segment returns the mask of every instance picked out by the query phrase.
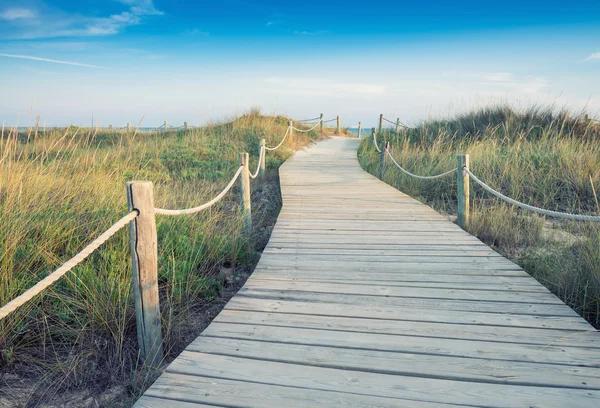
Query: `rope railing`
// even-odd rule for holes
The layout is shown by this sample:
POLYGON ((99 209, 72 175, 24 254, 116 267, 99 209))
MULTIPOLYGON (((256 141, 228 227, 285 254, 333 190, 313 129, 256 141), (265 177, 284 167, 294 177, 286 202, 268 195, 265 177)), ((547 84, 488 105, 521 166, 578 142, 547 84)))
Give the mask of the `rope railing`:
POLYGON ((258 160, 257 167, 256 171, 254 173, 250 173, 249 176, 251 179, 255 179, 259 174, 263 163, 264 152, 265 154, 264 144, 262 144, 260 150, 258 160))
MULTIPOLYGON (((469 204, 469 185, 468 180, 471 179, 482 188, 494 196, 510 204, 533 212, 552 217, 572 220, 596 222, 600 221, 600 216, 579 214, 549 210, 524 203, 511 198, 494 189, 482 181, 469 170, 469 155, 457 155, 459 165, 455 168, 440 174, 429 176, 423 176, 412 173, 401 166, 393 156, 387 145, 387 143, 383 144, 383 151, 379 146, 377 142, 377 133, 373 127, 372 137, 374 147, 381 156, 379 174, 379 178, 382 180, 385 168, 385 156, 389 156, 394 165, 405 174, 414 178, 426 180, 431 180, 441 178, 456 173, 458 174, 457 180, 458 196, 458 217, 457 221, 460 226, 464 228, 468 225, 470 205, 469 204)), ((384 120, 393 124, 397 124, 380 115, 380 126, 379 131, 381 131, 381 124, 384 120)), ((398 124, 408 128, 398 120, 398 124)))
POLYGON ((291 128, 299 132, 305 133, 309 132, 313 130, 321 124, 322 123, 318 122, 312 127, 308 129, 299 129, 293 126, 291 128))
POLYGON ((392 155, 390 151, 386 148, 385 150, 392 161, 396 166, 399 169, 406 174, 414 178, 428 180, 430 180, 444 177, 454 173, 458 170, 455 168, 440 174, 431 176, 425 176, 417 175, 412 173, 400 166, 393 156, 392 155))
POLYGON ((188 209, 172 210, 159 208, 155 208, 155 213, 159 215, 164 215, 175 216, 193 214, 201 211, 210 207, 216 203, 230 190, 240 174, 244 170, 244 166, 240 166, 236 172, 227 186, 214 198, 206 203, 196 207, 186 208, 188 209))
POLYGON ((88 257, 93 252, 121 229, 138 216, 138 210, 133 210, 114 224, 77 254, 53 272, 40 281, 32 287, 17 297, 0 308, 0 321, 8 315, 27 302, 42 291, 50 286, 60 278, 88 257))
POLYGON ((291 128, 289 125, 284 136, 280 143, 276 146, 271 148, 265 146, 265 149, 269 151, 273 151, 278 149, 283 144, 290 132, 291 128))
MULTIPOLYGON (((250 181, 265 173, 265 156, 267 150, 272 151, 281 147, 292 131, 308 132, 323 124, 321 113, 318 124, 309 129, 297 129, 289 123, 283 138, 277 146, 269 148, 265 146, 265 140, 261 138, 258 167, 254 173, 250 173, 248 153, 240 154, 240 165, 227 185, 219 194, 209 201, 199 206, 182 209, 171 209, 155 208, 153 186, 152 182, 136 181, 127 183, 127 197, 131 212, 122 218, 72 258, 32 287, 0 308, 0 321, 51 285, 84 260, 100 246, 126 225, 130 224, 132 267, 138 341, 141 355, 146 364, 157 367, 164 358, 163 354, 160 309, 158 303, 158 272, 156 215, 176 216, 196 213, 209 208, 222 199, 232 188, 238 178, 240 179, 241 204, 243 216, 244 233, 248 234, 252 231, 250 181)), ((165 121, 163 125, 150 130, 162 130, 190 129, 186 121, 183 126, 173 127, 165 121)), ((129 123, 122 129, 137 131, 141 129, 133 127, 129 123)))
POLYGON ((391 121, 384 117, 381 118, 391 124, 396 125, 398 125, 405 128, 410 129, 410 127, 404 124, 398 120, 398 122, 391 121))
POLYGON ((317 117, 315 118, 299 120, 295 120, 295 122, 310 122, 315 120, 319 120, 320 122, 321 117, 317 117))
POLYGON ((558 218, 583 221, 593 221, 595 222, 600 221, 600 216, 595 216, 579 214, 549 210, 523 203, 508 197, 490 187, 473 174, 467 167, 463 167, 463 169, 469 176, 472 179, 485 190, 497 197, 510 204, 541 214, 558 218))

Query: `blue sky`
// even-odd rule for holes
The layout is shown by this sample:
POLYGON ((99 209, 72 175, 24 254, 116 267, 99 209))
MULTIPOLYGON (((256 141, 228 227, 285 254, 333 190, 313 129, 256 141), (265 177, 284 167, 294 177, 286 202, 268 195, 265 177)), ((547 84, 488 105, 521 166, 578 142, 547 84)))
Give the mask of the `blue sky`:
POLYGON ((6 123, 27 125, 37 114, 50 125, 99 123, 119 126, 128 122, 154 126, 166 120, 175 125, 224 119, 258 105, 265 113, 282 113, 298 118, 341 115, 350 125, 360 120, 372 126, 380 112, 413 123, 431 116, 444 116, 480 105, 508 101, 522 107, 534 102, 587 111, 598 118, 600 111, 600 7, 596 1, 444 1, 414 2, 373 0, 369 2, 310 0, 300 2, 233 0, 163 1, 141 0, 74 1, 0 0, 0 119, 6 123))

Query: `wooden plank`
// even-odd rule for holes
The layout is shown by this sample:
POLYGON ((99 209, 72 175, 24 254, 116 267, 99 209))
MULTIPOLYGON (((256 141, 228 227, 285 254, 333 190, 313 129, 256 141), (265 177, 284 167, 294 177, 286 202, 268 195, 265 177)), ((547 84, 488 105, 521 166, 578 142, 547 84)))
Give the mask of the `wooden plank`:
MULTIPOLYGON (((378 373, 332 369, 328 368, 263 361, 257 364, 252 360, 236 357, 184 352, 169 368, 167 373, 180 374, 205 378, 215 378, 230 379, 226 373, 235 373, 235 380, 255 384, 257 378, 261 378, 263 383, 304 389, 306 394, 310 394, 314 390, 332 391, 338 393, 416 401, 423 400, 430 402, 475 405, 484 398, 487 406, 519 407, 528 406, 565 407, 576 399, 579 407, 597 407, 600 391, 564 388, 544 387, 534 387, 445 380, 406 376, 391 376, 378 373)), ((324 400, 316 406, 330 405, 331 401, 324 400)))
POLYGON ((383 351, 453 356, 458 357, 495 359, 499 360, 557 364, 587 367, 598 367, 597 357, 599 353, 597 349, 576 348, 552 345, 536 345, 469 340, 431 338, 369 333, 347 333, 338 331, 290 327, 275 327, 229 323, 224 323, 215 321, 203 332, 202 336, 255 340, 295 344, 374 350, 383 351))
POLYGON ((457 312, 445 309, 433 310, 403 307, 385 307, 378 304, 374 305, 357 306, 339 303, 322 303, 251 298, 236 296, 226 305, 225 310, 242 310, 289 314, 352 317, 391 320, 397 320, 462 324, 469 324, 481 326, 500 326, 532 328, 544 328, 559 329, 567 331, 593 330, 592 326, 577 315, 565 316, 551 316, 487 313, 479 311, 463 311, 457 312))
POLYGON ((384 285, 380 286, 374 285, 357 285, 345 283, 311 282, 298 281, 258 280, 253 279, 247 282, 243 289, 269 290, 290 292, 295 291, 337 294, 395 297, 427 298, 434 299, 452 299, 474 301, 513 302, 532 304, 550 304, 565 305, 557 297, 549 292, 527 292, 482 290, 476 289, 466 290, 408 287, 384 285))
POLYGON ((385 352, 356 349, 347 349, 279 343, 269 343, 258 341, 221 338, 200 337, 186 350, 219 355, 244 357, 260 360, 370 372, 376 371, 390 375, 418 375, 422 377, 505 384, 551 387, 559 387, 600 390, 600 371, 596 368, 580 367, 522 362, 465 358, 404 353, 385 352), (545 372, 543 376, 539 375, 541 371, 545 372))
POLYGON ((575 312, 564 304, 524 303, 497 302, 427 298, 411 298, 359 295, 352 295, 337 293, 332 294, 326 293, 295 291, 267 290, 243 288, 237 295, 249 298, 280 300, 287 300, 322 303, 338 303, 359 306, 367 306, 378 305, 382 307, 407 307, 419 309, 460 311, 469 312, 480 312, 506 314, 550 316, 579 316, 575 312))
MULTIPOLYGON (((184 401, 194 404, 199 402, 217 406, 224 403, 229 407, 271 408, 276 407, 290 407, 309 408, 329 406, 334 407, 371 408, 439 408, 456 407, 455 405, 419 400, 382 397, 357 393, 346 393, 317 389, 309 389, 291 386, 283 386, 267 382, 256 381, 250 382, 226 379, 219 377, 203 377, 195 375, 185 375, 168 372, 161 376, 144 395, 151 397, 159 397, 165 401, 163 405, 152 405, 151 408, 162 407, 171 407, 171 401, 184 401)), ((177 404, 172 406, 178 408, 177 404)))
POLYGON ((265 313, 249 311, 239 311, 228 309, 223 311, 215 318, 214 322, 300 328, 311 328, 349 332, 386 334, 390 335, 485 341, 505 343, 514 343, 538 345, 545 346, 549 344, 567 347, 579 347, 600 349, 599 335, 592 331, 571 331, 547 329, 481 326, 439 322, 423 322, 392 320, 376 320, 369 318, 305 315, 289 315, 274 313, 265 313))

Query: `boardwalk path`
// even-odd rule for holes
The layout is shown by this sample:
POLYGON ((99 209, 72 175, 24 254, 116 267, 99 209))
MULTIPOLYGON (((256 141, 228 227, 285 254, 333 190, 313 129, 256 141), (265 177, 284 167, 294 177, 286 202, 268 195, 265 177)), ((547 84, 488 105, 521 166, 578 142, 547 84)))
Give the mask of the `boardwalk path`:
POLYGON ((252 277, 211 324, 175 361, 138 402, 136 407, 186 407, 209 406, 243 407, 414 407, 454 405, 508 407, 600 407, 600 336, 583 319, 518 267, 425 205, 420 203, 362 171, 356 159, 357 140, 338 138, 327 140, 297 154, 280 169, 284 205, 268 245, 252 277))

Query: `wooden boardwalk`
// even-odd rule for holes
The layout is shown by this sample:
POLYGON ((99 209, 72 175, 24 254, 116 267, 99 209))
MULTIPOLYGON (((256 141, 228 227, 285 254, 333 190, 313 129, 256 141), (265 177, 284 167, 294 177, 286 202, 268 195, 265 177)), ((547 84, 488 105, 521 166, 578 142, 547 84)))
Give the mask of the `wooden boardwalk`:
POLYGON ((356 159, 356 139, 332 138, 299 152, 282 166, 280 172, 284 205, 269 243, 252 277, 205 331, 174 362, 137 403, 136 407, 389 407, 489 406, 493 407, 600 407, 600 335, 583 319, 522 270, 424 204, 418 202, 362 171, 356 159))

